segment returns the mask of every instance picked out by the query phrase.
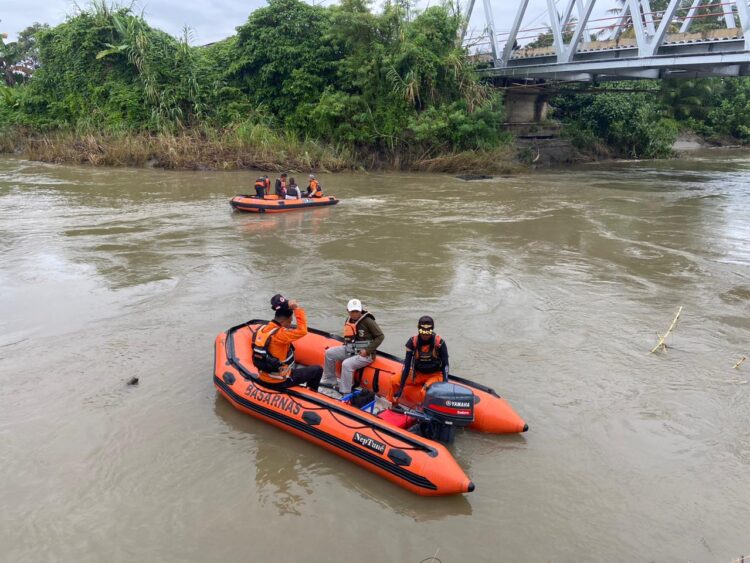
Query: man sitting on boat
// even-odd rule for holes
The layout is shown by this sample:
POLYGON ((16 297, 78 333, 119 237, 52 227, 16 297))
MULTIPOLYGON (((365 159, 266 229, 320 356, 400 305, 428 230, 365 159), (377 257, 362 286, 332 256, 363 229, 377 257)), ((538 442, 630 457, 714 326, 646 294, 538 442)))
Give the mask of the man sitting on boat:
POLYGON ((267 386, 282 389, 305 383, 309 389, 317 391, 323 371, 320 366, 294 367, 294 349, 293 342, 305 336, 308 331, 305 311, 294 300, 289 301, 278 293, 271 299, 272 307, 276 312, 274 319, 267 324, 259 328, 253 337, 252 347, 253 363, 258 370, 259 379, 267 386), (297 328, 292 328, 292 316, 296 317, 297 328))
POLYGON ((426 390, 432 384, 439 381, 448 381, 449 363, 447 346, 444 340, 434 332, 434 319, 429 316, 422 316, 418 322, 418 334, 406 341, 406 352, 399 389, 394 395, 395 403, 405 393, 408 400, 415 404, 421 404, 426 390))
POLYGON ((351 299, 347 305, 348 317, 344 325, 344 334, 345 344, 327 349, 325 353, 325 365, 322 382, 329 386, 335 384, 336 380, 335 369, 337 361, 341 361, 341 375, 338 390, 343 396, 351 392, 354 372, 372 363, 375 358, 377 348, 384 341, 384 334, 376 322, 374 316, 363 308, 362 303, 357 299, 351 299))
POLYGON ((306 194, 306 197, 310 197, 317 198, 323 197, 322 187, 318 181, 313 174, 309 174, 309 183, 306 194))
POLYGON ((294 177, 290 179, 289 187, 287 191, 286 199, 301 199, 302 195, 299 187, 298 186, 294 177))

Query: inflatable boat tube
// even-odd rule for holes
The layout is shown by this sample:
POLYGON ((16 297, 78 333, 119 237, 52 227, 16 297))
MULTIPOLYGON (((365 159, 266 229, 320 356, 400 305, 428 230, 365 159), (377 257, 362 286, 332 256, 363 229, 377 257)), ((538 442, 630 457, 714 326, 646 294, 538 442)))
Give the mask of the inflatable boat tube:
POLYGON ((336 205, 340 201, 332 196, 326 196, 319 198, 280 199, 275 195, 268 195, 261 199, 255 196, 243 195, 238 195, 230 200, 230 204, 236 211, 259 213, 277 213, 336 205))
MULTIPOLYGON (((525 422, 504 399, 497 394, 495 390, 467 379, 450 375, 450 381, 470 389, 474 395, 474 422, 468 427, 478 431, 496 434, 518 433, 528 431, 528 426, 525 422)), ((403 360, 392 355, 378 351, 376 359, 357 374, 360 386, 390 401, 400 382, 403 360)), ((325 349, 343 344, 343 338, 315 329, 309 329, 308 335, 295 342, 295 357, 298 362, 305 365, 324 365, 325 349)), ((410 404, 406 398, 399 401, 406 406, 417 407, 420 405, 410 404)), ((265 321, 249 321, 253 323, 264 324, 265 321)))

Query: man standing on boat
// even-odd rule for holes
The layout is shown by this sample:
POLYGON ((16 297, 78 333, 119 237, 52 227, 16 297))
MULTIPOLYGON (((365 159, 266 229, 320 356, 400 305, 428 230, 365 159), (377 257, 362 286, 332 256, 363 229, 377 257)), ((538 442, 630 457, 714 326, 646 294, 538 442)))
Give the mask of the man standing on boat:
POLYGON ((444 340, 434 332, 434 321, 432 317, 425 315, 418 320, 418 334, 406 341, 406 352, 399 389, 393 396, 396 403, 406 390, 406 399, 416 404, 422 403, 426 389, 435 382, 442 381, 448 381, 449 361, 447 346, 444 340))
POLYGON ((259 379, 267 386, 282 389, 305 383, 309 389, 317 391, 323 371, 320 366, 294 367, 294 351, 293 342, 305 336, 308 331, 305 311, 294 300, 289 301, 278 293, 271 299, 272 307, 276 312, 274 319, 259 329, 252 339, 253 362, 258 370, 259 379), (292 316, 296 317, 297 328, 292 328, 292 316))
POLYGON ((353 377, 354 372, 370 364, 374 360, 377 349, 384 339, 384 335, 372 314, 365 310, 359 299, 351 299, 346 306, 349 316, 344 325, 344 333, 345 345, 329 348, 325 353, 325 366, 321 383, 331 386, 336 382, 335 366, 337 361, 341 361, 341 376, 338 391, 344 395, 351 392, 353 377))
POLYGON ((254 186, 256 193, 256 197, 259 199, 265 199, 266 188, 265 179, 262 175, 256 179, 254 186))

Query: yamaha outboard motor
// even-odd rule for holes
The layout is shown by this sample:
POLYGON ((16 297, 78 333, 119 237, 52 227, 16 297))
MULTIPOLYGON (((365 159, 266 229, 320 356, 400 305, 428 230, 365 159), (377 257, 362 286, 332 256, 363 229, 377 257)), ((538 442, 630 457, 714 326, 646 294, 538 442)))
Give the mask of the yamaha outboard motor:
POLYGON ((438 382, 433 384, 427 389, 422 407, 427 419, 420 422, 420 431, 423 436, 446 443, 452 443, 456 426, 469 426, 474 420, 474 393, 465 387, 448 382, 438 382))

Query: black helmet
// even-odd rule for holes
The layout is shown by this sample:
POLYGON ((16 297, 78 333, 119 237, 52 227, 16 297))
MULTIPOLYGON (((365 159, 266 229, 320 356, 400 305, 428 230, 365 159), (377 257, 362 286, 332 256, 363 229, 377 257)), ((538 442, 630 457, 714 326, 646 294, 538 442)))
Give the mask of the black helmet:
POLYGON ((289 305, 287 300, 284 296, 280 294, 275 294, 271 299, 271 306, 274 311, 285 310, 289 310, 289 305))
POLYGON ((419 318, 418 324, 418 330, 419 334, 423 334, 428 335, 434 333, 434 319, 430 316, 426 315, 419 318))

